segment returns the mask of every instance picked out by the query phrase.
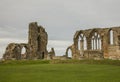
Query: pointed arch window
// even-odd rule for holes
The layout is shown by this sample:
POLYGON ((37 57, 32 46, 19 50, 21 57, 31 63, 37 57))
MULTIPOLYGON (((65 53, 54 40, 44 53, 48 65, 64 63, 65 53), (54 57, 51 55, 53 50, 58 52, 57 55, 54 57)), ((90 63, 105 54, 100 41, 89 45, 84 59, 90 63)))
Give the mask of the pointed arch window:
POLYGON ((92 50, 101 50, 101 40, 100 35, 96 32, 95 32, 92 37, 91 39, 91 43, 92 45, 91 46, 92 50))
POLYGON ((113 30, 110 30, 109 34, 110 38, 109 36, 110 40, 108 41, 110 41, 110 45, 113 45, 114 41, 113 43, 114 39, 113 41, 113 30))

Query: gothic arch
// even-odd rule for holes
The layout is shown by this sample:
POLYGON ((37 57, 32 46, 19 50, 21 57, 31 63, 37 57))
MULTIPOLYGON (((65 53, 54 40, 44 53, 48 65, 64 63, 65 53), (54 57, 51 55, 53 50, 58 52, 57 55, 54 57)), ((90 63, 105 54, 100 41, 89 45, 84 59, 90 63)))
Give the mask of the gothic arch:
POLYGON ((97 29, 93 29, 93 31, 92 29, 89 35, 89 38, 93 38, 91 37, 93 36, 95 32, 100 35, 101 38, 101 35, 97 29))
POLYGON ((85 32, 81 30, 81 31, 78 32, 77 37, 77 42, 78 50, 80 50, 80 46, 82 45, 84 50, 88 48, 84 48, 87 47, 87 42, 86 33, 85 32))
POLYGON ((25 54, 26 53, 26 49, 24 45, 21 49, 21 54, 25 54))
POLYGON ((101 36, 97 30, 95 29, 94 28, 92 32, 91 30, 90 39, 91 37, 91 50, 101 50, 102 46, 102 41, 101 36))
POLYGON ((66 51, 66 57, 69 57, 68 54, 69 49, 71 52, 71 56, 73 56, 72 50, 71 46, 67 48, 66 51))
POLYGON ((108 35, 108 43, 109 45, 113 45, 114 43, 114 32, 112 28, 110 28, 107 33, 108 35))

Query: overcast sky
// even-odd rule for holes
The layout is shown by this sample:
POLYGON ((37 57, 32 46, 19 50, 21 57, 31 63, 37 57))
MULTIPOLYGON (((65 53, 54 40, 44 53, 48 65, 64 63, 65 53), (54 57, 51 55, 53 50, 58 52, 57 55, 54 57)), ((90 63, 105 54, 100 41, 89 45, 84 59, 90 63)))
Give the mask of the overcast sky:
POLYGON ((71 44, 72 44, 73 36, 76 30, 86 29, 91 28, 101 27, 101 28, 105 27, 120 26, 120 0, 0 0, 0 57, 2 57, 2 55, 8 43, 15 42, 26 42, 27 44, 28 32, 28 24, 35 21, 39 23, 38 24, 43 26, 46 30, 48 33, 49 41, 48 46, 48 50, 50 47, 54 47, 57 55, 63 55, 65 51, 66 48, 71 44))

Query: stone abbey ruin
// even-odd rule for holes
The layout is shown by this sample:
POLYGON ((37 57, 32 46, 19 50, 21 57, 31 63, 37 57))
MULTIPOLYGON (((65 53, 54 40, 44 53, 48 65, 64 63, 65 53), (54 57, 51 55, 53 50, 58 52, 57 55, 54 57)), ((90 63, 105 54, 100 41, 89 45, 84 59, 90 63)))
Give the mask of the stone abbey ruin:
POLYGON ((38 26, 36 22, 32 22, 34 23, 30 23, 29 26, 29 30, 28 34, 29 32, 28 39, 28 43, 18 43, 20 44, 16 43, 12 43, 8 44, 7 48, 6 49, 5 54, 3 56, 4 59, 10 59, 14 58, 19 60, 20 59, 34 59, 34 58, 38 59, 42 59, 46 58, 48 53, 47 50, 48 35, 44 28, 42 26, 38 26), (22 48, 25 48, 26 50, 27 51, 23 54, 21 54, 22 48))
POLYGON ((76 31, 76 32, 73 38, 73 44, 67 48, 66 53, 67 56, 68 54, 68 50, 71 50, 72 54, 72 58, 75 59, 101 59, 105 58, 110 59, 120 59, 120 27, 112 27, 110 28, 97 28, 84 30, 76 31))
POLYGON ((76 32, 73 38, 73 44, 67 48, 64 56, 55 56, 55 54, 54 47, 53 49, 52 47, 50 52, 47 51, 48 35, 44 28, 42 26, 38 26, 36 22, 33 22, 29 24, 29 28, 28 43, 12 43, 8 44, 8 45, 5 52, 3 56, 3 59, 18 59, 16 60, 25 59, 69 59, 68 55, 68 51, 71 51, 71 55, 72 55, 71 59, 101 59, 105 58, 110 59, 120 59, 120 27, 102 28, 98 28, 83 30, 76 31, 76 32), (23 48, 26 50, 24 54, 21 53, 23 48))

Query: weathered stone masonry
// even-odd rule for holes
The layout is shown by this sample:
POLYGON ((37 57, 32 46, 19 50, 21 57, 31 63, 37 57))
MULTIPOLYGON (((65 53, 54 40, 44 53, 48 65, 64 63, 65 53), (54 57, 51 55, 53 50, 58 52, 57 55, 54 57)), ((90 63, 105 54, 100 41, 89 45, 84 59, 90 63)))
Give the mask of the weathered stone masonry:
POLYGON ((105 58, 112 59, 119 59, 120 61, 120 27, 102 28, 98 28, 83 30, 76 31, 76 32, 73 38, 73 44, 66 49, 66 52, 64 56, 55 56, 55 54, 54 47, 53 49, 52 47, 50 52, 47 51, 48 35, 44 28, 42 26, 38 26, 36 22, 33 22, 29 24, 29 28, 28 43, 12 43, 8 44, 8 45, 5 52, 3 56, 4 59, 18 59, 16 60, 25 59, 68 59, 68 51, 70 50, 72 53, 72 59, 101 59, 105 58), (25 53, 22 53, 22 49, 24 48, 25 49, 25 53))
POLYGON ((29 30, 28 43, 18 43, 20 44, 16 43, 10 43, 7 47, 5 52, 3 56, 4 59, 18 59, 16 60, 23 59, 42 59, 47 58, 48 53, 47 48, 48 37, 47 33, 43 27, 42 26, 38 26, 36 22, 32 22, 34 23, 30 23, 29 26, 29 30), (21 54, 23 47, 27 50, 26 51, 24 54, 21 54))
POLYGON ((76 31, 76 32, 73 39, 74 43, 70 46, 67 48, 66 52, 66 56, 68 56, 68 50, 70 49, 72 53, 72 59, 75 59, 88 58, 86 59, 90 58, 88 59, 103 58, 116 59, 120 59, 120 27, 113 27, 111 28, 99 28, 91 29, 76 31))

